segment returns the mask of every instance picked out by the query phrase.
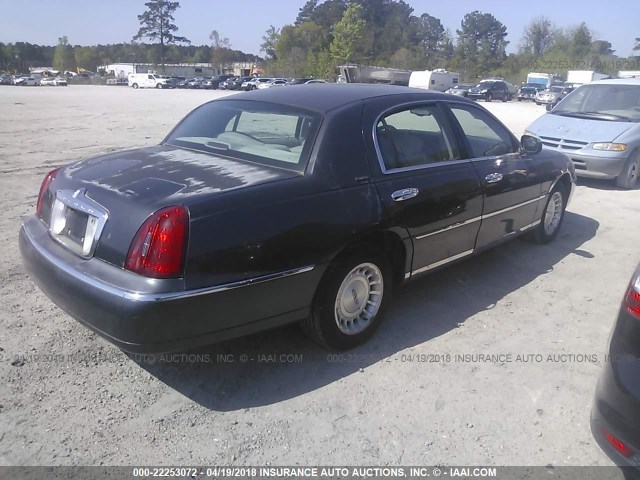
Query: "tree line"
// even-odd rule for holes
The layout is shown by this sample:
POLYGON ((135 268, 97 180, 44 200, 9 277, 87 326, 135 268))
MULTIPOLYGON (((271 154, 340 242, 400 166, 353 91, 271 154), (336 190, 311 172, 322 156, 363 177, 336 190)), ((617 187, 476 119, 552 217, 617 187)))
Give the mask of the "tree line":
POLYGON ((569 28, 556 26, 549 18, 541 17, 532 19, 519 40, 517 53, 506 53, 509 44, 507 27, 491 13, 476 11, 465 14, 455 32, 444 27, 441 20, 427 13, 415 14, 413 8, 402 0, 309 0, 300 8, 295 23, 278 28, 272 25, 264 34, 261 49, 266 58, 233 49, 230 39, 214 29, 209 36, 211 45, 192 46, 186 37, 178 35, 173 14, 180 4, 170 0, 149 0, 143 13, 139 15, 140 29, 129 43, 91 46, 71 45, 66 37, 59 38, 57 46, 43 46, 22 42, 0 45, 0 70, 23 72, 34 66, 50 66, 58 70, 86 69, 93 72, 101 65, 113 63, 210 63, 222 69, 236 61, 260 63, 265 62, 267 74, 286 77, 311 76, 326 78, 335 77, 337 65, 348 63, 385 66, 409 70, 442 68, 459 72, 465 81, 473 81, 483 76, 498 75, 515 82, 521 81, 529 71, 535 70, 563 75, 569 70, 593 70, 614 76, 618 70, 631 69, 640 70, 640 38, 635 38, 634 50, 639 55, 626 58, 617 56, 610 42, 596 38, 584 22, 569 28), (146 38, 153 43, 140 43, 146 38))
MULTIPOLYGON (((483 76, 498 75, 518 82, 535 68, 551 73, 566 74, 567 70, 593 70, 614 75, 620 70, 635 66, 640 70, 640 57, 623 58, 615 55, 610 42, 595 38, 585 22, 570 28, 560 28, 545 16, 532 19, 519 41, 517 53, 507 54, 506 49, 509 44, 507 27, 491 13, 476 11, 465 14, 455 32, 444 27, 441 20, 427 13, 416 15, 413 8, 402 0, 308 0, 300 10, 294 23, 278 28, 271 26, 264 35, 261 47, 266 56, 269 74, 284 76, 312 75, 319 77, 334 77, 336 65, 348 63, 384 66, 410 70, 444 68, 461 73, 464 80, 473 81, 483 76)), ((636 38, 634 51, 640 51, 640 38, 636 38)))

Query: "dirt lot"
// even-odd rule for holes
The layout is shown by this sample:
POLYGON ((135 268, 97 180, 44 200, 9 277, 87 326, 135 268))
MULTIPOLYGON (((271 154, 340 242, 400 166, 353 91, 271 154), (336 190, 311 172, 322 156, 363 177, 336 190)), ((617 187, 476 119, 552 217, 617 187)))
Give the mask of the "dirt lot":
MULTIPOLYGON (((626 284, 639 260, 640 191, 618 191, 608 182, 580 182, 558 240, 545 247, 517 241, 411 283, 399 292, 377 336, 363 347, 343 355, 328 354, 311 343, 293 326, 199 350, 200 363, 188 357, 166 358, 152 365, 134 361, 60 311, 34 286, 22 268, 16 240, 22 218, 33 212, 40 181, 52 167, 98 152, 157 143, 186 112, 222 92, 135 90, 123 87, 70 87, 0 87, 0 242, 4 247, 0 262, 0 465, 169 464, 285 465, 290 464, 374 465, 459 464, 524 465, 611 465, 595 443, 589 429, 589 412, 597 376, 603 362, 607 338, 626 284), (505 354, 503 362, 486 362, 463 354, 505 354)), ((518 135, 543 111, 542 107, 514 102, 486 104, 518 135)))

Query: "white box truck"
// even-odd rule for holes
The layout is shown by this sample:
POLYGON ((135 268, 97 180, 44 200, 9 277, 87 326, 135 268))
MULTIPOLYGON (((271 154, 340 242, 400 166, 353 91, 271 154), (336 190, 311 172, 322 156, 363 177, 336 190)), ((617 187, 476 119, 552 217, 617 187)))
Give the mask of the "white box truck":
POLYGON ((622 79, 625 78, 640 78, 640 71, 632 71, 628 70, 626 71, 619 71, 618 74, 618 78, 622 79))
POLYGON ((580 85, 592 82, 598 80, 607 79, 611 77, 609 75, 603 74, 593 71, 569 71, 568 70, 566 84, 580 85))
POLYGON ((438 69, 431 71, 427 70, 423 71, 416 71, 412 72, 409 81, 409 87, 426 89, 439 91, 443 92, 459 84, 459 73, 452 72, 442 69, 438 69))
POLYGON ((138 73, 134 74, 128 74, 128 85, 133 88, 158 88, 160 89, 165 88, 169 88, 173 87, 172 83, 171 83, 169 78, 163 77, 158 75, 147 73, 138 73))

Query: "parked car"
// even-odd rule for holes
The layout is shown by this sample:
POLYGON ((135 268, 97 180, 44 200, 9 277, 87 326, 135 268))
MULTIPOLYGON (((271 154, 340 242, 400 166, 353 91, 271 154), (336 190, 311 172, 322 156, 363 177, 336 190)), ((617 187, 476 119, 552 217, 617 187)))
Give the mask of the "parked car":
POLYGON ((613 327, 607 356, 598 382, 591 414, 591 430, 598 444, 617 465, 627 469, 625 478, 640 478, 640 385, 639 381, 640 375, 640 266, 638 266, 623 299, 616 322, 613 327))
POLYGON ((464 84, 459 84, 445 91, 445 93, 456 95, 460 96, 467 97, 468 95, 469 90, 474 87, 474 85, 464 84))
POLYGON ((225 90, 229 89, 229 85, 235 82, 239 77, 231 77, 219 84, 219 88, 223 90, 225 90))
POLYGON ((3 75, 1 76, 0 77, 0 85, 11 85, 12 83, 11 77, 7 75, 3 75))
POLYGON ((189 78, 185 78, 181 80, 178 80, 176 84, 176 88, 180 89, 184 89, 189 88, 189 82, 193 79, 189 78))
POLYGON ((45 293, 65 311, 126 351, 171 351, 207 344, 300 320, 305 331, 319 344, 345 350, 366 341, 378 326, 395 288, 404 282, 525 233, 540 244, 552 241, 558 233, 574 186, 573 166, 565 154, 543 149, 537 137, 524 136, 520 142, 494 116, 472 101, 443 94, 386 85, 326 85, 260 90, 222 98, 201 105, 183 119, 159 146, 113 152, 66 165, 49 173, 42 182, 35 214, 24 221, 19 242, 26 271, 45 293))
POLYGON ((199 89, 202 87, 202 83, 206 80, 205 79, 200 77, 196 77, 196 78, 189 79, 187 82, 187 88, 192 89, 199 89))
POLYGON ((547 148, 569 154, 573 160, 578 176, 600 179, 616 179, 617 186, 624 189, 632 189, 637 185, 640 174, 640 79, 599 80, 598 81, 578 87, 552 110, 534 121, 527 129, 529 133, 538 136, 547 148))
POLYGON ((304 77, 302 78, 295 78, 288 80, 288 84, 291 85, 300 85, 305 84, 314 78, 310 77, 304 77))
POLYGON ((41 79, 39 84, 42 86, 67 86, 67 80, 63 77, 45 77, 41 79))
POLYGON ((274 79, 270 78, 264 77, 260 77, 258 78, 254 78, 248 81, 242 83, 241 88, 241 89, 246 91, 253 90, 257 89, 259 84, 269 82, 274 79))
POLYGON ((245 77, 235 77, 235 79, 231 79, 227 80, 226 84, 226 88, 229 90, 240 90, 243 83, 251 80, 255 77, 247 76, 243 76, 245 77))
POLYGON ((575 89, 572 87, 556 86, 552 86, 547 89, 537 92, 535 98, 535 103, 538 105, 546 105, 548 110, 549 110, 559 103, 563 98, 575 89))
POLYGON ((268 88, 287 86, 288 82, 284 79, 273 79, 267 82, 257 84, 257 89, 270 89, 268 88))
POLYGON ((208 89, 219 89, 220 83, 226 80, 232 76, 230 75, 221 75, 219 76, 212 76, 214 77, 204 79, 201 84, 201 88, 208 89))
POLYGON ((482 99, 490 103, 494 99, 499 99, 505 102, 511 100, 508 87, 505 81, 498 80, 484 80, 468 91, 467 97, 475 100, 482 99))
POLYGON ((38 86, 40 83, 39 79, 34 78, 36 77, 28 76, 23 76, 25 77, 20 77, 16 79, 15 79, 14 83, 15 85, 24 86, 38 86))
POLYGON ((111 78, 106 80, 106 85, 115 86, 128 86, 128 82, 127 78, 121 77, 117 77, 119 78, 111 78))
POLYGON ((544 90, 547 86, 537 83, 527 83, 522 85, 518 91, 517 97, 518 101, 526 100, 530 100, 535 101, 536 95, 538 92, 544 90))

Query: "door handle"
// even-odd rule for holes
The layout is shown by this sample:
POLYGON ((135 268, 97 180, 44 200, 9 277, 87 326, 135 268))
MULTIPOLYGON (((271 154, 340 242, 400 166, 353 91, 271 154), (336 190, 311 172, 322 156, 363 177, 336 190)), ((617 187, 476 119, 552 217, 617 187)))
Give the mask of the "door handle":
POLYGON ((399 202, 413 198, 417 196, 420 191, 416 188, 407 188, 399 190, 392 192, 391 197, 394 201, 399 202))
POLYGON ((500 173, 490 173, 485 176, 485 179, 487 183, 496 183, 502 180, 504 176, 500 173))

